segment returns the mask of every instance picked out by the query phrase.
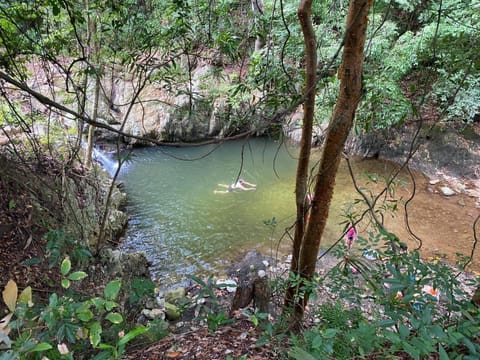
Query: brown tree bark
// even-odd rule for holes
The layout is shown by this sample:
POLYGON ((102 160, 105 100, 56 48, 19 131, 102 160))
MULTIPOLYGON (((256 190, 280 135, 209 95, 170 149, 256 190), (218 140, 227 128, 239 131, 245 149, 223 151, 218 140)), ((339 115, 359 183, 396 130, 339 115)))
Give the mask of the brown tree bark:
MULTIPOLYGON (((296 274, 300 272, 299 263, 301 247, 304 237, 306 218, 308 208, 306 200, 308 171, 312 140, 313 123, 315 106, 317 58, 316 49, 316 39, 311 16, 312 0, 302 0, 299 6, 297 14, 303 32, 305 47, 305 59, 306 75, 304 93, 306 97, 303 107, 303 123, 302 134, 300 144, 300 151, 296 175, 296 186, 295 190, 296 198, 296 221, 292 254, 291 271, 296 274)), ((291 285, 287 290, 285 297, 285 308, 291 310, 294 306, 294 300, 297 289, 291 285)))
MULTIPOLYGON (((350 0, 344 42, 342 61, 338 74, 341 81, 339 94, 326 136, 321 160, 315 182, 315 187, 310 212, 310 219, 305 227, 305 222, 300 220, 301 210, 305 215, 305 189, 303 185, 304 180, 297 178, 297 218, 291 271, 305 280, 310 280, 314 273, 320 244, 327 220, 337 172, 345 142, 352 127, 355 114, 362 92, 362 71, 364 55, 363 56, 369 12, 373 0, 350 0), (303 194, 303 206, 300 198, 303 194)), ((310 294, 307 292, 298 297, 292 295, 298 295, 298 289, 291 285, 285 296, 286 311, 290 311, 291 323, 295 325, 301 322, 310 294)), ((311 137, 311 122, 305 122, 307 115, 304 114, 304 131, 311 137)), ((304 106, 305 112, 309 109, 313 120, 313 101, 308 107, 309 96, 304 106)), ((300 10, 304 4, 308 5, 311 1, 303 0, 299 9, 299 16, 301 24, 300 10)), ((308 49, 306 33, 302 25, 306 44, 308 49)), ((297 177, 302 174, 297 170, 297 177)), ((307 74, 309 64, 307 58, 307 74)), ((302 155, 300 161, 304 161, 302 155)))

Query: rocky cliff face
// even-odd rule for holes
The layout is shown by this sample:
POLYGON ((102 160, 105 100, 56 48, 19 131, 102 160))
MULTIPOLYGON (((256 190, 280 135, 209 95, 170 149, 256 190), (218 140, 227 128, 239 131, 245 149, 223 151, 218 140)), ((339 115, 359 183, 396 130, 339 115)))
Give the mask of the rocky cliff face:
MULTIPOLYGON (((136 94, 139 85, 138 80, 118 72, 110 79, 103 82, 104 93, 101 97, 99 113, 100 120, 128 134, 153 139, 159 141, 180 141, 189 142, 201 140, 213 136, 220 136, 234 125, 231 118, 232 110, 227 101, 225 88, 233 84, 229 74, 221 73, 212 65, 205 63, 199 63, 191 72, 187 83, 179 85, 181 90, 173 91, 169 88, 169 84, 164 81, 149 81, 145 86, 142 91, 136 94), (212 89, 219 89, 213 94, 212 89)), ((115 139, 117 135, 97 129, 98 138, 109 140, 115 139)), ((136 145, 140 140, 124 137, 126 144, 136 145)))

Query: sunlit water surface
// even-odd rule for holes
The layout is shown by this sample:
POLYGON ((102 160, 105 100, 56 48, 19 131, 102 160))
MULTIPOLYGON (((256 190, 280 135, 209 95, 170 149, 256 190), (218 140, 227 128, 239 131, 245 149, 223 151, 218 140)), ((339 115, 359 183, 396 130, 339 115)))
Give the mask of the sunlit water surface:
MULTIPOLYGON (((152 264, 151 269, 153 276, 165 285, 183 281, 188 274, 220 273, 228 267, 232 260, 237 259, 248 250, 256 249, 265 254, 278 255, 286 254, 291 249, 291 240, 284 232, 293 225, 295 212, 294 188, 297 159, 297 150, 266 139, 254 139, 200 147, 180 148, 145 148, 134 150, 132 159, 122 170, 120 176, 129 199, 127 210, 130 220, 121 248, 130 251, 144 251, 152 264), (231 184, 238 176, 257 185, 256 191, 238 191, 231 193, 215 193, 215 190, 226 190, 217 184, 231 184)), ((411 222, 412 228, 418 227, 425 242, 424 248, 428 256, 443 250, 450 244, 453 236, 461 237, 464 245, 461 251, 468 252, 471 239, 470 205, 460 206, 453 201, 426 192, 426 181, 419 177, 419 201, 409 207, 415 215, 411 222), (441 210, 446 216, 459 216, 454 231, 440 230, 434 222, 441 210)), ((345 211, 352 210, 351 204, 360 197, 354 190, 344 161, 337 177, 335 193, 322 246, 327 246, 341 237, 345 211)), ((389 173, 394 165, 378 161, 358 161, 354 164, 357 175, 367 172, 389 173)), ((403 226, 403 216, 400 212, 391 223, 391 229, 408 241, 410 237, 403 226)), ((408 197, 412 190, 406 181, 399 189, 399 196, 408 197)))

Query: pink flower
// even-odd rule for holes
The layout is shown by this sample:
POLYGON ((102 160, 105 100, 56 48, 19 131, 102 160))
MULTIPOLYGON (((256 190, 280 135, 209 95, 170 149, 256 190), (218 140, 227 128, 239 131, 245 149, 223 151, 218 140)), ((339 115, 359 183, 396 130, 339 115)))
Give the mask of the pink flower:
POLYGON ((352 225, 347 231, 345 235, 345 244, 349 250, 352 247, 357 237, 357 233, 355 227, 352 225))

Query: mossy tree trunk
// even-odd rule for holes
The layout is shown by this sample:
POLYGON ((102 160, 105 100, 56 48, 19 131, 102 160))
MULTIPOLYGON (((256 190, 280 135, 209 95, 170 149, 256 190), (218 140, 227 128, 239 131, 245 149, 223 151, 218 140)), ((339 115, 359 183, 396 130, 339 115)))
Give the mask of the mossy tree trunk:
MULTIPOLYGON (((292 273, 300 276, 303 282, 311 280, 314 273, 321 240, 326 225, 337 172, 345 142, 352 127, 355 114, 362 92, 362 72, 368 15, 373 0, 351 0, 349 4, 341 65, 338 72, 340 80, 340 91, 332 117, 328 128, 318 171, 314 180, 315 186, 310 211, 310 220, 306 222, 307 206, 306 192, 308 163, 308 159, 311 148, 311 140, 314 110, 314 89, 316 68, 312 68, 316 63, 315 40, 311 18, 311 0, 302 0, 298 12, 306 46, 306 100, 304 106, 304 113, 301 151, 297 173, 296 192, 297 214, 291 269, 292 273)), ((300 286, 296 283, 289 286, 285 295, 285 310, 290 317, 292 326, 298 326, 303 318, 304 310, 309 298, 309 292, 299 293, 300 286)))

